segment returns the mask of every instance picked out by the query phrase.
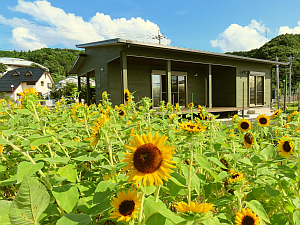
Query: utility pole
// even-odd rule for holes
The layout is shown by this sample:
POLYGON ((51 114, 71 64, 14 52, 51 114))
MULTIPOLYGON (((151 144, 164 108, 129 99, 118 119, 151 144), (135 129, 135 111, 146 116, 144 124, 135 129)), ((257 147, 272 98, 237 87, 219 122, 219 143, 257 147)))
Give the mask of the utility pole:
POLYGON ((164 36, 160 34, 160 30, 158 30, 158 35, 152 38, 153 39, 158 39, 159 43, 160 44, 161 44, 161 40, 165 38, 164 36))
MULTIPOLYGON (((280 103, 280 99, 278 98, 280 98, 280 94, 279 81, 279 65, 276 65, 276 87, 277 97, 277 101, 278 109, 280 108, 279 103, 280 103)), ((277 61, 279 60, 277 56, 276 57, 276 61, 277 61)))
POLYGON ((291 102, 291 89, 292 83, 291 79, 292 75, 292 67, 293 59, 296 57, 289 56, 291 57, 286 57, 288 58, 290 67, 289 68, 289 102, 291 102))

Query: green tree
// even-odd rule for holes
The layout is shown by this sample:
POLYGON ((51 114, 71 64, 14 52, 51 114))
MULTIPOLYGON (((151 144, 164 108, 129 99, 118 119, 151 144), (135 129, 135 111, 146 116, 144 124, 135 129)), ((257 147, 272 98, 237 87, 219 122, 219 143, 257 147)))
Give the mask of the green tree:
POLYGON ((5 64, 1 63, 0 64, 0 73, 2 73, 6 71, 7 67, 5 64))

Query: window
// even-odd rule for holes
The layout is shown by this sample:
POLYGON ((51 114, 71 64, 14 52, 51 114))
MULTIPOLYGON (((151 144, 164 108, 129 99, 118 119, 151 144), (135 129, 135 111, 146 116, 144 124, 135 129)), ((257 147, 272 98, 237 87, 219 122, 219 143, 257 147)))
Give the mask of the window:
POLYGON ((264 76, 262 75, 252 75, 250 71, 249 82, 250 101, 250 106, 263 105, 264 105, 264 76))
POLYGON ((20 73, 17 71, 16 71, 11 75, 14 76, 20 76, 20 73))
POLYGON ((35 85, 36 82, 34 81, 27 81, 27 85, 35 85))
POLYGON ((41 86, 44 86, 44 81, 41 81, 41 86))
POLYGON ((32 76, 33 75, 31 71, 27 71, 25 75, 26 76, 32 76))
MULTIPOLYGON (((173 72, 172 70, 171 83, 171 102, 174 106, 177 102, 181 106, 187 107, 186 106, 186 77, 185 72, 173 72)), ((167 76, 162 73, 166 73, 163 71, 154 71, 152 74, 152 91, 153 107, 157 107, 160 105, 160 101, 164 101, 167 102, 167 95, 168 97, 167 90, 167 76)))
POLYGON ((50 88, 52 87, 52 84, 51 83, 47 83, 47 87, 50 88))

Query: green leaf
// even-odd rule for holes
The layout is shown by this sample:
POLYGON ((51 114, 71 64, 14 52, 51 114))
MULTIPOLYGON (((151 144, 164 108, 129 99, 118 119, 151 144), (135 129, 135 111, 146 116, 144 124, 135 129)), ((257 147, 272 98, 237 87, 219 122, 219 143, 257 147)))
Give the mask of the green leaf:
POLYGON ((66 164, 69 162, 70 158, 68 157, 56 157, 52 158, 45 158, 43 159, 51 164, 59 163, 66 164))
POLYGON ((21 183, 23 179, 24 175, 26 175, 30 176, 35 173, 39 170, 43 168, 44 164, 43 162, 40 162, 36 164, 30 163, 32 162, 27 162, 23 161, 18 165, 17 176, 17 183, 21 183))
POLYGON ((238 162, 242 162, 244 164, 248 165, 253 166, 253 165, 249 158, 242 158, 238 160, 238 162))
POLYGON ((0 138, 0 144, 5 145, 9 143, 8 141, 2 138, 0 138))
POLYGON ((53 140, 52 136, 40 136, 39 138, 35 139, 33 139, 33 142, 31 138, 32 143, 30 144, 33 146, 39 146, 43 144, 47 144, 46 143, 53 140))
POLYGON ((101 153, 93 152, 91 153, 87 153, 89 154, 84 155, 74 158, 73 159, 77 161, 96 161, 100 159, 103 159, 104 157, 101 153))
POLYGON ((59 201, 61 205, 63 210, 64 210, 68 213, 72 212, 74 208, 75 208, 79 198, 79 195, 77 187, 69 184, 58 187, 54 187, 52 191, 53 196, 59 201))
POLYGON ((142 181, 140 181, 139 184, 142 191, 147 195, 149 195, 155 192, 156 188, 156 187, 155 185, 149 186, 144 186, 142 185, 142 181))
POLYGON ((216 158, 214 157, 208 157, 209 160, 213 162, 219 166, 224 169, 229 169, 227 167, 216 158))
POLYGON ((56 225, 86 225, 90 223, 91 221, 90 215, 80 214, 68 213, 70 214, 66 214, 61 218, 57 221, 56 225))
POLYGON ((231 201, 231 199, 226 196, 223 196, 221 197, 217 200, 211 203, 215 206, 218 206, 225 205, 229 204, 231 201))
POLYGON ((31 114, 31 111, 27 109, 22 109, 20 110, 16 110, 15 112, 19 114, 22 114, 27 115, 31 114))
POLYGON ((266 184, 265 189, 266 193, 272 197, 275 197, 279 195, 280 193, 280 191, 273 189, 271 186, 267 185, 266 184))
POLYGON ((267 222, 270 223, 270 221, 267 214, 266 213, 262 205, 257 200, 253 200, 251 201, 246 203, 251 210, 262 219, 267 222))
POLYGON ((116 191, 114 190, 117 184, 109 181, 101 181, 98 185, 95 191, 95 194, 93 199, 93 203, 95 204, 99 204, 105 200, 107 198, 113 193, 116 191))
POLYGON ((63 167, 60 167, 58 170, 58 174, 62 177, 66 178, 69 181, 75 183, 77 178, 77 170, 73 164, 69 164, 63 167))
POLYGON ((10 206, 12 202, 10 201, 0 200, 0 225, 7 225, 11 224, 10 221, 9 216, 9 212, 10 206))
POLYGON ((147 225, 151 225, 155 224, 164 225, 166 221, 166 217, 160 214, 160 213, 156 213, 152 215, 146 220, 145 224, 147 225))
POLYGON ((87 215, 88 213, 89 215, 94 216, 102 214, 102 213, 107 211, 111 208, 113 207, 110 204, 110 200, 109 198, 105 198, 105 200, 100 203, 93 206, 87 211, 87 215))
POLYGON ((210 169, 211 167, 206 156, 204 155, 198 155, 200 156, 196 156, 195 158, 198 164, 213 176, 213 177, 217 182, 221 182, 218 176, 210 169))
POLYGON ((18 183, 17 182, 17 175, 15 175, 11 177, 6 180, 0 182, 0 186, 4 186, 14 184, 18 183))
POLYGON ((14 200, 12 201, 9 213, 10 220, 13 225, 21 225, 38 224, 38 218, 47 207, 50 201, 50 197, 45 186, 35 179, 25 175, 19 190, 14 200))
POLYGON ((266 161, 270 161, 268 160, 275 158, 276 154, 276 150, 274 146, 270 145, 269 145, 261 151, 260 154, 266 161))
POLYGON ((295 210, 293 214, 293 218, 295 225, 300 225, 300 212, 297 210, 295 210))
POLYGON ((11 130, 5 130, 1 132, 6 136, 10 136, 14 134, 14 131, 10 129, 11 130))

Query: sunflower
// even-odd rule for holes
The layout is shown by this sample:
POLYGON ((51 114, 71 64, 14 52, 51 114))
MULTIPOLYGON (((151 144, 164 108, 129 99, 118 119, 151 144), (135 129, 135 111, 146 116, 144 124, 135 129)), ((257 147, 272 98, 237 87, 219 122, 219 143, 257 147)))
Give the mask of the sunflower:
POLYGON ((252 134, 248 133, 247 132, 244 136, 244 141, 243 143, 245 144, 246 148, 252 149, 252 148, 254 141, 252 134))
POLYGON ((243 209, 236 214, 235 221, 236 225, 259 225, 259 218, 256 214, 252 212, 252 210, 248 208, 246 209, 243 208, 243 209))
POLYGON ((230 175, 229 182, 231 183, 239 181, 242 181, 243 180, 243 176, 242 171, 238 172, 235 172, 232 168, 230 171, 230 175))
POLYGON ((129 176, 127 180, 129 182, 133 180, 142 181, 145 186, 147 179, 150 186, 151 186, 155 183, 157 185, 163 185, 162 179, 168 181, 167 177, 172 177, 168 174, 172 172, 171 168, 177 168, 170 163, 176 163, 173 161, 171 161, 174 153, 174 147, 170 147, 170 144, 164 145, 167 139, 166 135, 159 136, 158 132, 155 132, 154 139, 149 131, 148 136, 142 133, 141 138, 138 134, 133 136, 134 141, 130 140, 130 145, 125 145, 126 148, 132 152, 130 153, 125 153, 125 159, 120 160, 123 162, 128 162, 128 165, 124 167, 123 171, 129 170, 127 174, 129 176))
POLYGON ((127 104, 131 102, 131 95, 128 89, 125 89, 124 94, 125 103, 127 104))
POLYGON ((107 93, 105 90, 102 94, 102 98, 103 104, 106 100, 107 102, 108 97, 107 93))
POLYGON ((292 153, 293 155, 293 142, 289 140, 293 140, 287 136, 285 138, 284 136, 281 138, 288 139, 288 140, 286 140, 280 139, 280 141, 278 141, 278 150, 280 151, 279 155, 286 157, 289 157, 292 153))
POLYGON ((296 132, 300 130, 300 124, 298 124, 296 129, 293 131, 296 132))
POLYGON ((176 102, 175 107, 176 112, 180 112, 180 107, 178 102, 177 104, 176 102))
POLYGON ((295 119, 295 117, 299 116, 299 112, 297 111, 295 111, 288 116, 288 121, 290 122, 295 119))
POLYGON ((219 160, 221 161, 220 162, 228 169, 225 169, 221 167, 222 170, 228 172, 229 164, 227 160, 223 158, 219 160))
POLYGON ((138 197, 138 192, 136 191, 128 191, 126 194, 125 190, 117 193, 117 197, 118 198, 114 197, 112 203, 111 201, 111 205, 114 209, 112 210, 110 218, 118 218, 117 222, 118 221, 122 221, 123 220, 127 222, 133 218, 137 218, 135 213, 138 213, 138 209, 141 203, 140 197, 138 197))
POLYGON ((259 115, 256 119, 257 120, 259 125, 262 127, 270 126, 269 125, 270 121, 270 117, 264 114, 259 115))
MULTIPOLYGON (((36 100, 35 99, 37 100, 38 92, 35 92, 37 91, 33 88, 27 87, 22 91, 24 92, 19 92, 18 95, 22 96, 20 97, 22 98, 17 100, 21 101, 22 106, 25 100, 26 101, 27 96, 31 96, 35 98, 32 99, 36 100)), ((31 98, 30 100, 32 100, 31 98)))
POLYGON ((118 115, 121 117, 125 117, 126 113, 125 111, 122 107, 118 107, 114 109, 118 111, 118 115))
POLYGON ((240 117, 236 114, 235 114, 232 119, 232 123, 237 123, 240 119, 240 117))
POLYGON ((182 212, 187 213, 205 213, 210 211, 214 209, 213 204, 209 203, 196 203, 192 202, 189 204, 188 204, 184 202, 177 202, 177 205, 174 205, 175 208, 182 212))
POLYGON ((169 118, 169 123, 172 124, 174 116, 178 115, 174 113, 172 113, 169 118))
POLYGON ((194 103, 189 103, 188 106, 188 108, 190 108, 194 106, 194 103))
POLYGON ((199 117, 203 120, 205 119, 205 115, 204 117, 202 107, 201 105, 198 105, 199 117))
POLYGON ((0 144, 0 153, 1 155, 4 151, 4 148, 2 144, 0 144))
POLYGON ((205 129, 202 125, 201 127, 201 124, 196 122, 197 123, 193 123, 192 121, 187 122, 186 120, 184 123, 183 121, 180 125, 182 130, 185 130, 189 132, 196 132, 205 131, 205 129))
POLYGON ((7 105, 7 101, 4 99, 0 99, 0 105, 5 106, 7 105))
POLYGON ((242 119, 238 121, 238 128, 240 131, 247 132, 250 128, 251 130, 251 124, 250 120, 242 118, 242 119))
POLYGON ((94 125, 96 126, 90 128, 94 131, 93 132, 90 137, 85 138, 84 140, 87 141, 91 141, 91 145, 94 146, 97 144, 100 138, 100 131, 102 130, 100 130, 104 124, 108 121, 108 119, 105 114, 101 114, 101 115, 98 119, 94 121, 94 125))
POLYGON ((276 109, 278 110, 275 110, 274 114, 271 115, 271 119, 273 119, 277 118, 280 113, 281 113, 281 109, 276 109))

